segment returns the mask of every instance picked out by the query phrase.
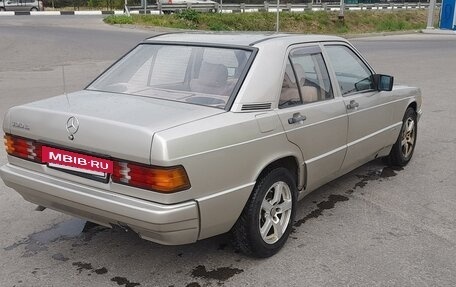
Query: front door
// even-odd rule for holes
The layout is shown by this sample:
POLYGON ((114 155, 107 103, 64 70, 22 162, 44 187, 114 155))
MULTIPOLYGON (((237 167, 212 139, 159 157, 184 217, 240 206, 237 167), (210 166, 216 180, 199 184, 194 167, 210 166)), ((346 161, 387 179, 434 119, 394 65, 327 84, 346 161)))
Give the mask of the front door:
POLYGON ((351 47, 343 44, 328 45, 325 48, 337 80, 347 110, 349 122, 347 141, 347 154, 343 165, 343 169, 351 169, 360 165, 374 158, 388 143, 390 136, 384 136, 391 133, 392 126, 392 111, 389 93, 385 92, 378 92, 375 88, 372 71, 357 54, 351 47))
POLYGON ((5 0, 5 10, 8 11, 18 11, 19 7, 18 0, 5 0))
POLYGON ((297 47, 291 49, 286 64, 281 94, 278 109, 278 113, 289 141, 295 144, 301 149, 306 165, 306 191, 312 190, 324 183, 340 170, 346 151, 346 135, 348 123, 347 116, 343 99, 339 97, 335 98, 327 68, 319 45, 297 47))

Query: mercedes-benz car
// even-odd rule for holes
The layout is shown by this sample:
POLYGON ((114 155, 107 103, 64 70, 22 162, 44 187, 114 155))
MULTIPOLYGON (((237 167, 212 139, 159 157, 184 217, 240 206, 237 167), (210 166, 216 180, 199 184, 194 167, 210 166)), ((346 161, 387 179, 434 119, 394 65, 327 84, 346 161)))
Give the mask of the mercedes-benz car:
POLYGON ((42 1, 38 0, 0 0, 0 12, 5 11, 13 11, 17 12, 32 11, 42 11, 44 10, 44 6, 42 1))
POLYGON ((110 67, 83 90, 14 107, 7 112, 3 126, 8 163, 0 168, 0 175, 6 185, 14 189, 30 202, 79 217, 104 226, 120 226, 131 229, 144 239, 163 244, 185 244, 231 231, 235 246, 247 254, 258 257, 269 257, 280 250, 289 236, 295 216, 298 201, 320 186, 376 158, 383 157, 392 165, 405 166, 411 159, 416 144, 418 123, 421 113, 421 94, 418 88, 394 85, 392 76, 378 74, 349 42, 339 37, 314 35, 264 34, 170 33, 146 39, 110 67))

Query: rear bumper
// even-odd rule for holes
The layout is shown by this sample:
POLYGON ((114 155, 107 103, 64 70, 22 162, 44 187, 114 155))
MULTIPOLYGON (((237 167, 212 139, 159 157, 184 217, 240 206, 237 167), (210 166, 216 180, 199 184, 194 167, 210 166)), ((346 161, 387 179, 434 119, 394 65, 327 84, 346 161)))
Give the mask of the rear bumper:
POLYGON ((195 200, 177 204, 167 205, 155 203, 106 191, 39 173, 10 164, 0 167, 0 175, 6 185, 14 189, 24 197, 27 201, 82 218, 107 226, 116 225, 127 226, 139 234, 142 238, 162 244, 170 245, 185 244, 195 242, 198 238, 200 225, 198 204, 195 200))

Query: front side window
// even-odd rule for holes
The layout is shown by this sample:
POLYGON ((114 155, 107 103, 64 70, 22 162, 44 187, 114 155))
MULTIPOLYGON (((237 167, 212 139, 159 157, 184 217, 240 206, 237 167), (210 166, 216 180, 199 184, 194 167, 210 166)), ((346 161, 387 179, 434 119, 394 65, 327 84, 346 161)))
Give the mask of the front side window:
POLYGON ((229 48, 175 45, 142 44, 137 47, 93 82, 87 89, 92 90, 157 98, 203 105, 224 108, 232 95, 235 88, 247 67, 252 52, 248 50, 229 48))
POLYGON ((347 95, 353 93, 366 91, 374 89, 374 83, 371 71, 369 69, 364 63, 352 50, 345 46, 339 45, 328 45, 326 49, 340 87, 342 95, 347 95))

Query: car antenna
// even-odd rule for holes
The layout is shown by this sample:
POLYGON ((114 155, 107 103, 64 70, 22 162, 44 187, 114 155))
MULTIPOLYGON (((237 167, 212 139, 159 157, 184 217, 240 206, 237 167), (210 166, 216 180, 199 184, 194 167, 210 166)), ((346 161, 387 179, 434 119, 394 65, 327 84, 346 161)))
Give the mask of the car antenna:
POLYGON ((69 98, 67 92, 66 87, 66 83, 65 72, 64 65, 62 65, 62 72, 63 88, 63 92, 66 98, 68 105, 69 111, 71 114, 71 107, 69 98))

